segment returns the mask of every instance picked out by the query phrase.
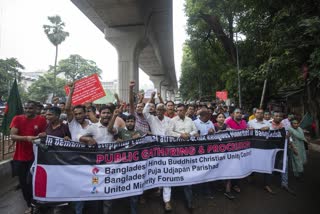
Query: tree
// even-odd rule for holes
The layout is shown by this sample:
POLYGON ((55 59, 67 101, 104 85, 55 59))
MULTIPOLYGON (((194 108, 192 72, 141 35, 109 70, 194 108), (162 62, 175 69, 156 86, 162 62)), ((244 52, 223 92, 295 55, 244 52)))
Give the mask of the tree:
POLYGON ((75 54, 76 55, 70 55, 70 57, 66 59, 60 60, 57 69, 57 73, 64 73, 64 74, 67 79, 67 80, 74 81, 82 78, 96 73, 96 74, 100 75, 103 71, 98 67, 94 61, 85 59, 83 58, 79 55, 75 54))
POLYGON ((64 86, 67 84, 67 81, 63 79, 57 77, 56 80, 56 85, 55 87, 52 83, 55 76, 54 72, 50 71, 49 72, 39 77, 39 79, 32 84, 28 89, 28 91, 30 99, 44 103, 45 103, 48 98, 52 93, 55 89, 56 92, 56 96, 63 97, 65 96, 64 86))
MULTIPOLYGON (((262 89, 263 81, 267 80, 266 98, 276 95, 279 90, 286 88, 297 88, 305 87, 307 92, 305 106, 319 122, 320 94, 320 71, 320 38, 320 2, 312 0, 283 1, 261 0, 263 1, 241 0, 206 0, 200 1, 186 0, 185 10, 188 17, 187 28, 189 38, 186 44, 189 48, 184 51, 184 59, 188 54, 190 61, 183 60, 182 67, 181 89, 187 88, 187 85, 192 85, 199 80, 189 75, 189 65, 192 61, 192 70, 216 76, 211 88, 221 88, 221 81, 224 86, 236 99, 237 85, 235 80, 236 72, 234 64, 234 49, 231 42, 238 48, 243 102, 247 107, 258 106, 262 89), (243 39, 235 44, 233 37, 234 33, 240 34, 243 39), (307 68, 303 79, 302 67, 307 68)), ((201 83, 206 85, 211 83, 202 77, 201 83)))
MULTIPOLYGON (((54 72, 53 85, 56 86, 56 69, 58 54, 58 47, 69 35, 69 33, 65 31, 64 32, 65 23, 63 22, 62 21, 60 16, 56 15, 57 16, 49 16, 48 19, 52 25, 43 25, 44 31, 48 38, 50 42, 54 45, 56 49, 54 65, 54 72)), ((56 94, 56 88, 55 86, 53 92, 55 96, 56 94)))
POLYGON ((20 64, 16 58, 8 58, 6 59, 0 59, 0 96, 6 98, 8 94, 8 90, 10 89, 11 85, 12 82, 13 84, 14 79, 20 80, 21 74, 21 70, 25 69, 24 68, 24 66, 20 64))

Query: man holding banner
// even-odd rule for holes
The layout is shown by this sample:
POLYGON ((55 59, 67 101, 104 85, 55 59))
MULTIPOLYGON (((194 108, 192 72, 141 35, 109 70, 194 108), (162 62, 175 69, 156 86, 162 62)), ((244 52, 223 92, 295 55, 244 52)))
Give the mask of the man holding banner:
MULTIPOLYGON (((264 110, 260 108, 256 110, 255 115, 255 119, 249 121, 248 124, 249 128, 253 129, 257 129, 265 131, 270 130, 271 126, 271 123, 268 121, 264 119, 264 110)), ((270 185, 270 181, 271 177, 270 174, 264 174, 264 189, 271 194, 275 194, 275 192, 271 189, 270 185)))
POLYGON ((11 139, 16 142, 16 148, 15 153, 13 158, 15 167, 18 174, 20 187, 21 187, 24 199, 27 203, 28 208, 25 212, 25 214, 31 213, 32 189, 32 183, 27 181, 28 174, 30 173, 30 168, 34 160, 34 157, 32 141, 36 139, 40 133, 45 131, 46 127, 46 119, 36 114, 36 109, 37 103, 33 101, 28 101, 25 105, 24 109, 25 111, 25 115, 18 115, 14 117, 10 125, 11 131, 10 130, 11 139))
POLYGON ((86 129, 83 133, 83 135, 77 140, 80 142, 90 145, 106 143, 110 143, 114 142, 114 134, 117 134, 117 129, 113 129, 113 131, 112 132, 108 131, 108 125, 110 121, 112 114, 112 110, 110 106, 105 105, 100 107, 100 121, 97 123, 93 124, 86 129))
MULTIPOLYGON (((171 119, 171 126, 170 130, 169 135, 176 137, 183 138, 181 139, 187 140, 192 136, 199 136, 198 131, 196 127, 191 118, 187 117, 186 116, 186 106, 183 104, 178 104, 177 109, 177 116, 171 119)), ((192 191, 192 187, 193 186, 189 185, 184 187, 184 191, 187 202, 187 206, 190 210, 195 208, 193 201, 192 191)), ((171 197, 171 193, 170 191, 170 195, 169 199, 171 197)))
POLYGON ((67 115, 68 126, 71 133, 72 140, 74 141, 78 141, 80 136, 82 136, 84 131, 92 124, 90 120, 86 119, 86 110, 85 106, 81 105, 77 105, 72 108, 71 103, 72 105, 72 98, 75 87, 74 83, 69 85, 70 89, 67 100, 65 108, 67 115))
MULTIPOLYGON (((155 135, 166 136, 169 134, 169 130, 171 122, 170 118, 169 118, 165 116, 164 115, 166 111, 165 106, 163 103, 159 103, 156 108, 156 116, 155 116, 150 113, 150 107, 155 96, 155 92, 153 92, 150 100, 146 105, 143 111, 144 116, 148 122, 150 126, 152 134, 155 135)), ((165 206, 166 207, 164 207, 166 211, 171 211, 172 207, 170 202, 171 196, 171 187, 163 187, 163 199, 165 206)))
MULTIPOLYGON (((111 133, 117 134, 122 141, 126 141, 131 139, 135 139, 141 137, 145 135, 142 131, 138 130, 135 129, 135 119, 134 115, 129 115, 127 116, 125 121, 126 125, 126 128, 118 128, 118 130, 114 127, 115 121, 118 116, 120 112, 119 109, 116 109, 113 114, 113 116, 111 120, 108 125, 108 131, 111 133)), ((137 206, 139 197, 137 196, 131 196, 130 198, 130 202, 131 214, 137 214, 137 206)))
MULTIPOLYGON (((273 115, 273 119, 271 123, 271 127, 270 130, 278 130, 284 128, 285 126, 282 122, 283 117, 283 113, 281 112, 274 112, 273 115)), ((289 193, 294 195, 295 194, 293 190, 290 187, 289 189, 288 176, 288 156, 287 156, 286 163, 285 171, 282 173, 281 174, 281 187, 289 193)), ((283 155, 287 155, 285 151, 284 151, 282 156, 279 157, 283 157, 283 155)), ((287 147, 286 149, 288 149, 287 147)))
MULTIPOLYGON (((227 120, 227 118, 225 123, 229 126, 230 129, 237 130, 242 130, 247 129, 247 125, 246 121, 242 119, 242 113, 240 108, 234 108, 233 112, 232 113, 231 119, 227 120)), ((235 192, 240 193, 241 191, 240 187, 239 186, 239 180, 237 179, 230 180, 228 180, 226 186, 226 197, 230 198, 234 198, 232 196, 230 197, 231 187, 235 192)))

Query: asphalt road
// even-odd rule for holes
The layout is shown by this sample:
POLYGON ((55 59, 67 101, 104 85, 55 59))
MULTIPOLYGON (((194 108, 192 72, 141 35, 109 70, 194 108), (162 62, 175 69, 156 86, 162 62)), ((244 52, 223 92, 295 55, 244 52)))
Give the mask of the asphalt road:
MULTIPOLYGON (((257 214, 319 214, 320 192, 320 152, 310 151, 308 155, 308 163, 305 168, 305 175, 303 183, 294 179, 290 172, 289 184, 296 193, 296 197, 290 194, 280 188, 280 175, 275 173, 272 177, 272 187, 276 194, 272 195, 266 192, 263 188, 263 177, 260 173, 253 176, 253 182, 249 183, 246 179, 242 179, 240 183, 241 187, 241 194, 236 194, 237 198, 234 200, 229 200, 223 195, 223 191, 219 191, 219 182, 214 182, 212 186, 214 199, 207 198, 201 194, 201 188, 198 186, 194 186, 195 203, 196 207, 192 212, 195 214, 210 214, 214 213, 221 214, 257 214)), ((0 214, 23 214, 26 207, 20 190, 16 190, 17 179, 7 178, 1 178, 0 185, 0 214)), ((165 213, 163 208, 162 197, 155 196, 151 193, 146 195, 146 203, 139 205, 138 211, 142 214, 160 214, 165 213)), ((173 209, 171 213, 178 214, 191 213, 187 208, 186 210, 183 192, 181 188, 173 188, 172 201, 173 209)), ((126 213, 130 213, 129 201, 126 199, 121 199, 113 201, 113 209, 112 213, 119 214, 126 213)), ((91 204, 86 205, 85 213, 89 214, 97 213, 91 204)), ((63 210, 64 214, 74 213, 70 206, 63 210)))

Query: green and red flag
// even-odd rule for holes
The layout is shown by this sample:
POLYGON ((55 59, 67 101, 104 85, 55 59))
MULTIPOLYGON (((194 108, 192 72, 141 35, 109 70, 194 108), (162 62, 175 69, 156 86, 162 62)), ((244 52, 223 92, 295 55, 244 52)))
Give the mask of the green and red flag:
POLYGON ((23 114, 23 108, 19 93, 16 78, 13 83, 12 87, 10 91, 9 97, 7 101, 6 107, 4 113, 4 117, 2 122, 1 131, 4 135, 9 135, 10 133, 10 124, 14 116, 21 114, 23 114))

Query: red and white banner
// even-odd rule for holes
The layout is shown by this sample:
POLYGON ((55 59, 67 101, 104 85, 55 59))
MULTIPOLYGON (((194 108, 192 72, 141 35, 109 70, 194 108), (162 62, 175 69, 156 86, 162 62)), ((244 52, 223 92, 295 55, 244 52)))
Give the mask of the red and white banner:
POLYGON ((98 200, 108 200, 142 194, 145 190, 157 187, 168 186, 183 186, 217 180, 234 179, 249 176, 252 172, 271 173, 275 171, 283 171, 285 166, 280 162, 287 163, 283 151, 286 147, 284 130, 262 132, 258 130, 241 130, 239 131, 229 131, 187 140, 165 136, 149 136, 120 143, 104 144, 99 144, 95 146, 87 146, 76 142, 66 141, 60 138, 48 136, 44 145, 39 146, 36 156, 36 163, 35 172, 33 176, 34 198, 41 201, 75 201, 98 200))
MULTIPOLYGON (((92 102, 105 96, 106 96, 106 94, 102 86, 98 76, 97 74, 93 74, 93 75, 83 78, 75 82, 75 87, 74 92, 72 98, 72 105, 77 105, 82 104, 86 102, 92 102)), ((65 86, 65 90, 67 95, 68 95, 70 90, 68 86, 65 86)))

